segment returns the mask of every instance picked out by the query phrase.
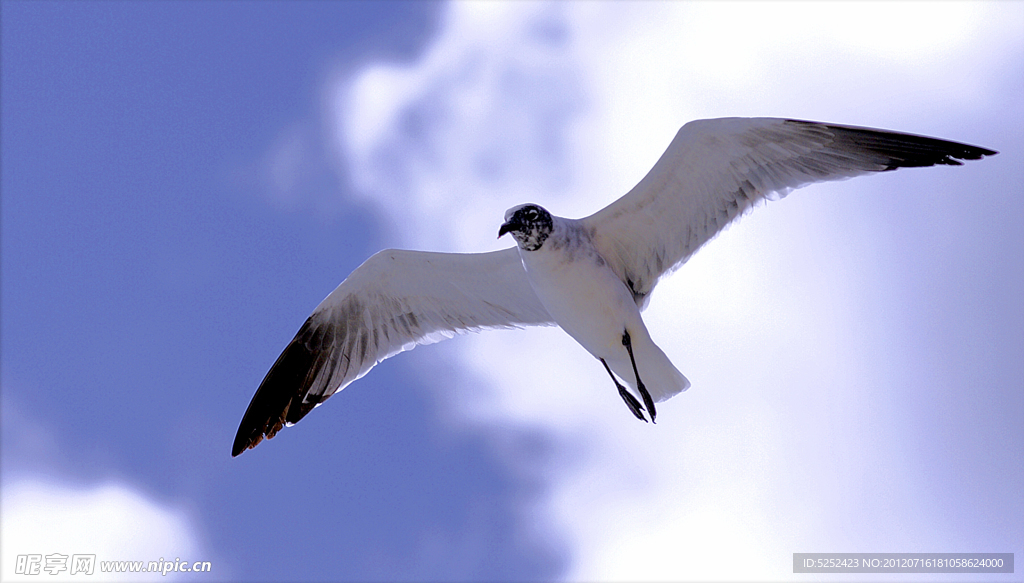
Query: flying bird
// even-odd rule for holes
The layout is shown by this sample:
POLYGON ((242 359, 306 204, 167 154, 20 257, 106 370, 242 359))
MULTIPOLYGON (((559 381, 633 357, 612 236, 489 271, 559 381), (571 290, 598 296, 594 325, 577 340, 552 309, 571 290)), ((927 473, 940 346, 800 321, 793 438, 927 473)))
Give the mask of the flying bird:
POLYGON ((908 167, 955 165, 998 153, 993 150, 935 138, 853 126, 775 118, 726 118, 694 121, 683 126, 649 173, 630 192, 594 214, 581 219, 560 218, 536 204, 517 205, 506 212, 497 236, 511 234, 517 246, 490 253, 454 254, 387 249, 372 255, 319 304, 271 368, 252 398, 238 429, 231 452, 234 457, 299 420, 333 394, 366 374, 375 364, 402 351, 468 331, 557 324, 601 362, 629 410, 637 419, 655 421, 657 404, 687 389, 690 384, 652 339, 640 315, 660 278, 676 269, 732 221, 764 198, 779 198, 804 185, 908 167))

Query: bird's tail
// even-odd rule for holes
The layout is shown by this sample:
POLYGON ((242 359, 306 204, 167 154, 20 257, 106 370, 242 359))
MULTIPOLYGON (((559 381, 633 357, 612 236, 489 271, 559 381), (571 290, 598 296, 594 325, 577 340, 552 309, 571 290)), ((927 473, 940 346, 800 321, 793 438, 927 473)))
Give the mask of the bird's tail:
MULTIPOLYGON (((640 378, 655 402, 662 402, 689 388, 690 382, 673 364, 661 349, 649 338, 649 337, 642 340, 638 338, 634 339, 633 349, 640 378)), ((609 364, 615 374, 625 381, 638 397, 636 381, 630 360, 625 350, 622 350, 622 358, 617 358, 609 364)))

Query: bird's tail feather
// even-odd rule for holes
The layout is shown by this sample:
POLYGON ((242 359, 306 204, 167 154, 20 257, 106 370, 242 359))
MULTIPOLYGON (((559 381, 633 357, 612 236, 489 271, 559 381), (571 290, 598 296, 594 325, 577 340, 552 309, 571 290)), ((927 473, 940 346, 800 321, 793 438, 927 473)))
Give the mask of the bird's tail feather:
MULTIPOLYGON (((645 342, 634 342, 634 352, 640 377, 652 398, 656 402, 662 402, 689 388, 690 382, 673 364, 661 349, 651 341, 645 342)), ((629 357, 623 349, 621 358, 613 359, 609 364, 615 374, 620 377, 639 396, 637 389, 636 380, 629 357)))

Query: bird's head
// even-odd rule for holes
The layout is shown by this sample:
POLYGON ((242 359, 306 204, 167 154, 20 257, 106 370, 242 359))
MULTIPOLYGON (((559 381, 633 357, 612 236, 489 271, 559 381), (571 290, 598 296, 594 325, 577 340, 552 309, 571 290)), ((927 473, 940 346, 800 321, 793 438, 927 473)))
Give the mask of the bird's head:
POLYGON ((511 233, 517 242, 518 246, 525 251, 534 251, 540 248, 553 230, 553 221, 552 216, 548 211, 536 204, 522 204, 508 210, 505 214, 505 221, 501 226, 498 233, 499 238, 506 233, 511 233))

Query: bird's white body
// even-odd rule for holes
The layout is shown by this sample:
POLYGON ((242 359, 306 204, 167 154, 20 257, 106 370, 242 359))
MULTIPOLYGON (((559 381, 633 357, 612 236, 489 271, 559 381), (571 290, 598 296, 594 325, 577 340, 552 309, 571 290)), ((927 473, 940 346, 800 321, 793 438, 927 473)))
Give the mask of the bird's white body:
POLYGON ((538 298, 558 325, 596 358, 604 360, 616 375, 637 392, 637 383, 628 354, 623 345, 623 333, 628 332, 641 378, 655 401, 660 402, 688 388, 690 383, 675 367, 664 353, 652 340, 631 291, 610 268, 593 244, 587 229, 580 221, 553 216, 553 231, 541 248, 533 251, 519 250, 529 282, 538 298))

